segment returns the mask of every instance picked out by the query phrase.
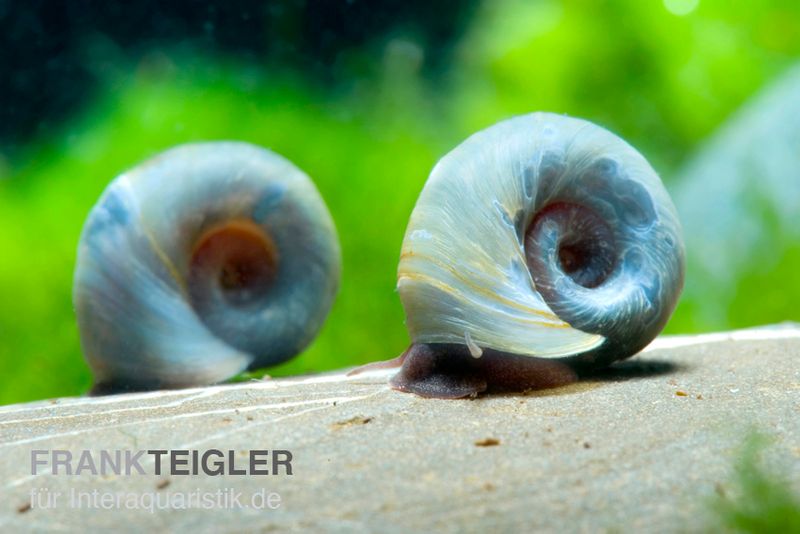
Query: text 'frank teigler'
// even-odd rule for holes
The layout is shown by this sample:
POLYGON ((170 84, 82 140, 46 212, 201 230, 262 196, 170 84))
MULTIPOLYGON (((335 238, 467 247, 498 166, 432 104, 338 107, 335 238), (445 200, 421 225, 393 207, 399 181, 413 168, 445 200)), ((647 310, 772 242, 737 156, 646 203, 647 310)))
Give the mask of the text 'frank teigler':
POLYGON ((225 475, 292 475, 292 453, 287 450, 272 449, 250 450, 243 451, 212 449, 202 451, 189 449, 107 450, 92 451, 88 450, 75 451, 55 449, 49 450, 31 450, 31 475, 47 473, 55 475, 131 475, 135 474, 172 475, 176 476, 205 474, 210 476, 225 475))

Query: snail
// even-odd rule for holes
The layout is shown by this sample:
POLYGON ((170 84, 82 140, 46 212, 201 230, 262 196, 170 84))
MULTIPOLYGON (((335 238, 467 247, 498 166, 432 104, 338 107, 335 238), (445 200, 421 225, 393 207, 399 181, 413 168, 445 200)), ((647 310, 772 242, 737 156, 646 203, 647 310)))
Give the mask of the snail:
POLYGON ((182 145, 165 151, 113 180, 91 211, 82 230, 74 279, 73 299, 83 351, 95 377, 94 393, 185 387, 220 382, 240 372, 283 362, 304 349, 319 331, 337 292, 340 274, 340 252, 335 226, 324 202, 311 180, 289 161, 268 150, 242 142, 207 142, 182 145))
POLYGON ((397 285, 412 343, 397 359, 368 365, 364 368, 401 366, 390 383, 396 389, 426 397, 457 398, 473 396, 484 391, 520 391, 568 384, 586 371, 603 367, 637 353, 662 330, 677 302, 684 280, 684 248, 675 208, 655 171, 634 148, 607 130, 580 119, 548 113, 534 113, 509 119, 474 134, 445 156, 434 167, 411 214, 402 246, 397 285))

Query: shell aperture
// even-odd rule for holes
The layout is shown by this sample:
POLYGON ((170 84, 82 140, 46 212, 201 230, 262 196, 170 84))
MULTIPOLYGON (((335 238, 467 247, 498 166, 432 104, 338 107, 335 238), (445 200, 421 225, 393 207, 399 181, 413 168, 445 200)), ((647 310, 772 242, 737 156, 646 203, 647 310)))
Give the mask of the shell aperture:
POLYGON ((464 344, 511 354, 544 358, 565 358, 577 356, 599 365, 635 354, 659 333, 674 309, 683 284, 684 256, 681 232, 675 208, 655 171, 635 149, 609 131, 583 120, 549 113, 535 113, 506 120, 473 135, 439 161, 426 183, 411 216, 403 244, 398 273, 398 287, 413 344, 464 344))
POLYGON ((286 159, 265 149, 241 142, 208 142, 176 146, 119 176, 109 185, 89 215, 80 240, 73 296, 84 354, 93 371, 97 390, 148 389, 218 383, 244 370, 280 363, 299 353, 315 337, 329 311, 338 288, 340 272, 340 251, 334 224, 322 198, 310 179, 286 159))

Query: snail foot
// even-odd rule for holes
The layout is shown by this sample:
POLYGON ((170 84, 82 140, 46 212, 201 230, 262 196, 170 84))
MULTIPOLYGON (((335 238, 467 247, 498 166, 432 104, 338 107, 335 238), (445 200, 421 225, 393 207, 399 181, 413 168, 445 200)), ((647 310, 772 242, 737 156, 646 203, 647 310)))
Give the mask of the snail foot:
POLYGON ((137 387, 129 384, 125 384, 117 382, 101 382, 99 383, 94 383, 91 388, 87 393, 87 396, 94 397, 128 393, 134 393, 158 388, 137 387))
POLYGON ((400 371, 390 381, 390 385, 396 390, 413 393, 428 398, 454 399, 472 397, 484 392, 520 392, 558 387, 578 381, 578 374, 569 364, 563 361, 518 355, 485 348, 478 359, 472 355, 468 346, 456 344, 413 344, 402 356, 400 371))
POLYGON ((429 398, 454 399, 472 397, 487 390, 488 384, 481 371, 474 363, 476 359, 470 355, 469 349, 466 345, 412 344, 406 352, 404 361, 399 373, 390 380, 391 387, 400 391, 413 393, 419 396, 429 398))

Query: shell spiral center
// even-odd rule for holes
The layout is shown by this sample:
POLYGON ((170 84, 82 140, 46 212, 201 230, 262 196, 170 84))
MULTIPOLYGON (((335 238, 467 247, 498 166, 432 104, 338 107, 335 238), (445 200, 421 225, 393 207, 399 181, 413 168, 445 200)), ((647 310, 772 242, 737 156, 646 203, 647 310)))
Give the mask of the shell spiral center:
POLYGON ((611 227, 592 209, 575 203, 557 202, 548 205, 537 213, 525 236, 525 253, 528 266, 537 287, 547 301, 551 301, 555 282, 547 273, 553 272, 547 267, 554 267, 577 284, 586 288, 596 288, 606 281, 615 269, 618 262, 617 244, 611 227))
POLYGON ((198 241, 191 255, 190 270, 187 282, 189 295, 195 308, 202 312, 214 300, 210 298, 215 292, 231 305, 244 306, 257 302, 264 296, 276 276, 278 260, 277 251, 272 239, 259 226, 249 221, 243 220, 224 223, 205 232, 198 241))

